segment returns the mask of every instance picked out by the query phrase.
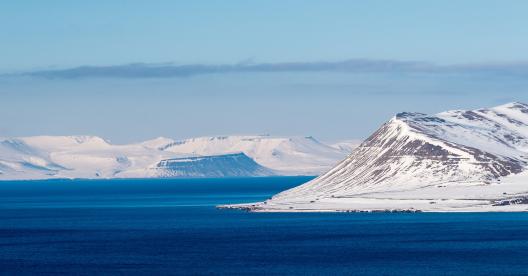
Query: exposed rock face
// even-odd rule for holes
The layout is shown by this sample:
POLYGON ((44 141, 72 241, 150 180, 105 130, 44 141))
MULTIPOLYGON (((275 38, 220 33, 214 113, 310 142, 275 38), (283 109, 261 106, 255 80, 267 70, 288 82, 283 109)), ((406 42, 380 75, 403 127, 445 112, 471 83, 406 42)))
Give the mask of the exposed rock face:
MULTIPOLYGON (((307 183, 276 195, 264 205, 257 205, 258 208, 297 208, 294 202, 308 202, 303 208, 311 208, 310 202, 316 205, 318 200, 355 198, 366 196, 372 198, 374 194, 400 193, 407 191, 420 191, 429 187, 457 187, 461 185, 471 186, 480 185, 484 186, 500 183, 502 178, 523 172, 527 166, 528 140, 528 106, 521 103, 513 103, 493 108, 470 111, 450 111, 431 116, 419 113, 400 113, 387 122, 353 151, 351 155, 328 172, 307 183)), ((434 194, 424 195, 434 199, 434 194)))

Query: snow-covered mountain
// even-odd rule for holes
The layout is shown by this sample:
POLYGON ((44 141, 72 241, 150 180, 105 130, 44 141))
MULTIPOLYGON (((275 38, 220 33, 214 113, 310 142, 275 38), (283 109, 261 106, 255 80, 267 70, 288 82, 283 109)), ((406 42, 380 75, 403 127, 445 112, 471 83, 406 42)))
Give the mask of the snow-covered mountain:
POLYGON ((127 171, 121 174, 121 177, 185 177, 243 177, 266 176, 271 176, 277 173, 260 165, 243 153, 236 153, 234 154, 228 154, 212 156, 186 157, 175 158, 162 160, 153 167, 135 171, 127 171))
POLYGON ((323 144, 310 137, 306 138, 284 138, 265 136, 242 136, 206 137, 177 141, 162 137, 139 143, 123 145, 114 145, 101 138, 93 136, 33 136, 35 137, 0 138, 0 179, 90 178, 164 177, 235 176, 258 176, 274 174, 283 175, 310 174, 319 174, 344 158, 350 152, 323 144))
POLYGON ((387 122, 352 152, 352 154, 328 172, 309 182, 281 193, 263 203, 237 206, 258 211, 334 211, 369 210, 477 211, 502 210, 528 210, 528 164, 528 105, 520 103, 513 103, 491 108, 468 111, 458 110, 445 112, 431 116, 419 113, 400 113, 387 122))
POLYGON ((284 174, 293 174, 316 175, 321 173, 329 169, 339 161, 346 157, 351 151, 351 143, 345 148, 333 147, 318 141, 312 137, 275 137, 264 135, 258 136, 233 136, 203 137, 171 142, 159 148, 163 150, 183 155, 198 155, 205 156, 209 155, 228 154, 242 152, 253 159, 258 163, 264 166, 283 173, 284 174))

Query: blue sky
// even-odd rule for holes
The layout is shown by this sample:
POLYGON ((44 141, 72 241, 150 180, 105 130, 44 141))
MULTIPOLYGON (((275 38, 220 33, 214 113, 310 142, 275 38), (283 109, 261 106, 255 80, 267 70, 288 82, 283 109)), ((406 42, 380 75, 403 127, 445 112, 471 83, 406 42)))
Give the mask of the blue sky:
POLYGON ((431 113, 454 108, 473 108, 498 104, 511 100, 528 101, 528 34, 527 1, 446 1, 439 1, 4 1, 0 6, 0 117, 0 135, 11 136, 46 134, 90 134, 102 136, 116 142, 136 141, 162 135, 177 138, 205 135, 244 134, 313 135, 324 140, 334 140, 365 137, 396 112, 405 110, 431 113))

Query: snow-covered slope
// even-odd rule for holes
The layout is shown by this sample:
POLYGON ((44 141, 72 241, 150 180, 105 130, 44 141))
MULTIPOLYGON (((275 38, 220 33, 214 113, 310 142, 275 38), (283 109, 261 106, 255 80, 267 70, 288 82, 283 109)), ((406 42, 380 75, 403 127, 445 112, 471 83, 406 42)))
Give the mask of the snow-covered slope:
POLYGON ((34 179, 57 178, 104 178, 119 177, 119 173, 126 170, 148 167, 161 159, 173 157, 173 154, 167 154, 157 150, 153 150, 140 144, 122 145, 113 145, 98 137, 92 136, 36 136, 5 139, 0 142, 0 164, 4 165, 0 170, 0 179, 34 179))
POLYGON ((331 146, 337 149, 342 152, 345 152, 350 153, 362 143, 362 141, 360 140, 344 140, 346 141, 342 141, 332 144, 331 146))
POLYGON ((348 152, 321 143, 312 138, 274 138, 266 136, 244 136, 206 137, 177 141, 162 137, 140 143, 121 145, 114 145, 101 138, 93 136, 36 136, 16 138, 0 138, 0 179, 90 178, 162 177, 191 176, 258 176, 274 174, 284 175, 307 174, 318 174, 328 169, 334 164, 346 157, 348 152), (174 166, 164 168, 159 165, 170 159, 174 166), (238 155, 241 151, 246 155, 238 155), (176 164, 179 168, 175 169, 176 164))
POLYGON ((417 113, 400 113, 386 123, 356 149, 350 156, 326 173, 307 183, 279 194, 266 202, 241 206, 252 210, 271 211, 330 211, 361 210, 418 210, 431 211, 528 210, 528 205, 510 203, 528 202, 528 175, 526 171, 528 158, 528 105, 520 103, 512 103, 492 108, 469 111, 458 110, 441 113, 433 116, 417 113))
POLYGON ((0 159, 0 179, 10 179, 48 177, 52 177, 65 168, 51 161, 48 154, 46 154, 30 146, 20 139, 4 139, 0 141, 0 151, 2 156, 0 159))

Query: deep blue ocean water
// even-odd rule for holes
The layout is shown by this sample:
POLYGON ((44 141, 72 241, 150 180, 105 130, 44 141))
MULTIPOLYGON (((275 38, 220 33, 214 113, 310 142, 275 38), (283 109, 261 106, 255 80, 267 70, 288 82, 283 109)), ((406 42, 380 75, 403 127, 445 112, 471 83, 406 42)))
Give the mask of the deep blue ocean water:
POLYGON ((387 213, 324 213, 272 214, 214 209, 217 204, 260 201, 278 192, 311 179, 306 177, 276 177, 271 178, 148 180, 65 180, 18 182, 0 182, 0 275, 36 274, 121 275, 142 274, 156 275, 171 274, 260 274, 277 275, 292 274, 454 275, 515 275, 528 274, 528 213, 471 213, 467 214, 429 213, 401 214, 387 213))

